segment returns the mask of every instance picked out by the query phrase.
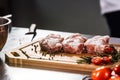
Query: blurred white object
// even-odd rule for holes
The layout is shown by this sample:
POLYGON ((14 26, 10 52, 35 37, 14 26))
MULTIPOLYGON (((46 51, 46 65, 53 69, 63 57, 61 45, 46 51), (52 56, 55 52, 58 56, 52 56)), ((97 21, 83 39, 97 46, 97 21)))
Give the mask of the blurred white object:
POLYGON ((101 13, 104 14, 109 12, 118 11, 120 10, 120 0, 100 0, 101 13))
POLYGON ((8 15, 3 16, 3 18, 8 18, 12 17, 12 14, 8 14, 8 15))
POLYGON ((35 28, 36 28, 36 24, 31 24, 30 29, 29 27, 29 32, 34 32, 35 28))
POLYGON ((37 34, 36 29, 37 29, 36 24, 31 24, 30 29, 29 27, 29 32, 28 32, 24 35, 31 35, 32 34, 33 35, 31 41, 34 39, 37 34))
POLYGON ((19 40, 19 44, 24 44, 32 41, 36 35, 36 24, 31 24, 31 25, 28 32, 26 33, 24 33, 26 34, 22 36, 19 40))
POLYGON ((31 42, 32 35, 25 35, 19 38, 19 44, 22 45, 20 44, 25 44, 31 42))

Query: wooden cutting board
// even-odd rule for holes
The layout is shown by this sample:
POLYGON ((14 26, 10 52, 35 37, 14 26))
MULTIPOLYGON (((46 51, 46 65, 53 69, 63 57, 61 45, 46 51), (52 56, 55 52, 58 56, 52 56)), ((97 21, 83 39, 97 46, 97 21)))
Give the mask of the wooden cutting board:
MULTIPOLYGON (((5 56, 5 61, 8 65, 18 67, 23 67, 34 68, 45 69, 54 70, 65 71, 72 72, 83 73, 87 73, 87 74, 91 73, 91 71, 98 67, 99 67, 101 66, 97 66, 92 64, 79 64, 76 62, 79 58, 81 56, 89 56, 92 54, 87 55, 75 54, 61 53, 54 55, 44 54, 46 53, 41 52, 41 50, 39 42, 41 40, 37 40, 37 41, 32 42, 21 46, 6 53, 5 56)), ((112 68, 114 65, 120 63, 118 62, 114 64, 104 65, 112 68)), ((120 46, 120 45, 114 45, 119 48, 120 46)))

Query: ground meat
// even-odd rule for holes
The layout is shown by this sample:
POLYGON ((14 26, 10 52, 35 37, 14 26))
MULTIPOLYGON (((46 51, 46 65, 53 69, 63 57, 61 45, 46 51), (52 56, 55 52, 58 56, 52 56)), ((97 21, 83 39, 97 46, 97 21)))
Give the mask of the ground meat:
POLYGON ((84 49, 84 43, 86 40, 86 38, 81 35, 82 34, 76 33, 70 36, 63 40, 65 41, 62 42, 63 46, 63 51, 67 53, 82 53, 84 49))
POLYGON ((84 43, 87 53, 103 53, 105 46, 109 44, 109 41, 110 37, 108 36, 94 36, 94 37, 89 39, 84 43))
POLYGON ((41 49, 50 53, 60 52, 62 48, 62 41, 65 39, 60 36, 61 35, 55 34, 51 34, 47 36, 43 39, 42 40, 40 43, 41 47, 41 49))

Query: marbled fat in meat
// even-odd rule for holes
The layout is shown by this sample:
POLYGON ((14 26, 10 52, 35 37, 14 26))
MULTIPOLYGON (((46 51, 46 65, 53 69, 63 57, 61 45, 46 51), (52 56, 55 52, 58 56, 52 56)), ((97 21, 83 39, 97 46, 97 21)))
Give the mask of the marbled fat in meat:
POLYGON ((87 51, 87 53, 103 53, 105 46, 109 44, 109 41, 110 37, 106 35, 107 36, 94 36, 94 37, 87 40, 84 44, 87 51))
POLYGON ((65 39, 60 36, 61 35, 55 34, 50 34, 43 39, 42 40, 40 43, 41 47, 41 49, 50 53, 53 53, 61 51, 62 47, 62 41, 65 39))
POLYGON ((75 34, 69 36, 65 39, 64 40, 62 43, 63 45, 63 51, 67 53, 82 53, 84 50, 84 42, 85 42, 87 38, 86 38, 80 34, 79 33, 75 33, 75 34))

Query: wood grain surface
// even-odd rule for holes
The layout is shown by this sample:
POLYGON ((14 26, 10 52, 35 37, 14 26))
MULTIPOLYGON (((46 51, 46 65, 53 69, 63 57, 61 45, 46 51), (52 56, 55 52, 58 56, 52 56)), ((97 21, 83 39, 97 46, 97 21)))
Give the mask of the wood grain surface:
MULTIPOLYGON (((36 41, 26 44, 20 46, 10 51, 5 54, 5 61, 8 65, 18 67, 23 67, 34 68, 43 69, 58 70, 63 71, 74 72, 85 73, 89 73, 87 74, 91 73, 91 71, 98 67, 102 66, 104 65, 95 66, 97 65, 89 64, 78 64, 76 61, 82 56, 91 56, 94 54, 75 54, 61 53, 53 55, 52 53, 52 55, 48 54, 46 54, 43 52, 41 50, 39 43, 40 40, 36 40, 36 41)), ((106 65, 103 66, 107 66, 112 68, 114 65, 120 63, 118 62, 117 63, 106 65)), ((116 45, 115 45, 117 49, 118 47, 119 49, 120 45, 116 45)))

